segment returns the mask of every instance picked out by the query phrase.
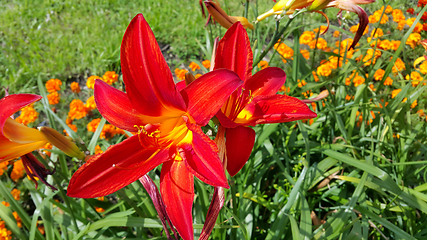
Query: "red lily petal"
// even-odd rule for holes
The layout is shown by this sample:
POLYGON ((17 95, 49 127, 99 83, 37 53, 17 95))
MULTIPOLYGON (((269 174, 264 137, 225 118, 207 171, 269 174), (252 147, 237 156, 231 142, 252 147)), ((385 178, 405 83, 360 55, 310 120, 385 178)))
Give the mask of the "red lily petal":
POLYGON ((285 95, 275 95, 271 96, 259 96, 253 99, 251 103, 247 105, 244 109, 239 115, 236 121, 238 123, 255 126, 257 124, 273 123, 288 122, 303 119, 314 118, 318 115, 311 111, 307 106, 307 105, 300 100, 296 98, 285 95))
POLYGON ((43 97, 42 96, 31 94, 12 94, 14 95, 9 95, 1 99, 0 100, 0 133, 3 134, 3 128, 8 118, 13 114, 18 111, 22 108, 28 105, 41 99, 43 97))
POLYGON ((177 90, 180 91, 186 87, 186 85, 185 81, 181 81, 177 83, 176 84, 177 90))
POLYGON ((135 132, 137 131, 135 125, 140 126, 145 124, 142 120, 143 116, 134 108, 128 97, 125 93, 118 90, 104 82, 100 80, 96 80, 94 90, 95 101, 98 109, 102 116, 108 120, 112 124, 117 127, 128 131, 135 132))
POLYGON ((245 82, 243 88, 250 91, 251 95, 254 97, 261 95, 272 95, 277 93, 277 92, 286 81, 286 76, 285 72, 281 69, 276 67, 269 67, 258 72, 245 82))
POLYGON ((152 116, 159 116, 170 108, 185 110, 185 105, 181 96, 175 86, 172 75, 159 47, 152 31, 142 14, 138 14, 130 23, 126 31, 122 42, 121 51, 121 65, 126 89, 129 99, 141 114, 152 116))
POLYGON ((235 128, 226 128, 226 138, 227 160, 227 169, 228 173, 232 176, 236 175, 243 167, 246 163, 249 158, 253 148, 255 139, 255 132, 252 128, 240 126, 235 128))
POLYGON ((245 81, 250 78, 252 74, 252 70, 253 56, 248 36, 246 31, 240 23, 236 22, 228 29, 224 36, 220 41, 218 45, 214 69, 226 68, 233 71, 237 73, 242 80, 245 81))
POLYGON ((139 141, 139 135, 134 135, 126 140, 107 149, 104 153, 96 155, 76 171, 72 177, 69 185, 67 195, 71 197, 90 198, 104 196, 112 193, 135 181, 160 164, 168 159, 169 149, 160 150, 152 149, 143 149, 139 141))
POLYGON ((213 186, 218 186, 222 187, 229 188, 227 180, 223 166, 218 156, 218 150, 216 144, 208 137, 203 133, 200 127, 195 124, 187 124, 188 128, 193 132, 193 138, 192 145, 188 144, 182 145, 179 150, 180 154, 187 166, 189 171, 201 180, 206 183, 213 186))
POLYGON ((241 124, 236 123, 228 118, 222 111, 218 111, 216 115, 215 115, 219 121, 222 126, 228 128, 234 128, 241 125, 241 124))
POLYGON ((235 73, 229 70, 222 69, 210 72, 203 75, 190 84, 180 92, 188 105, 188 112, 198 124, 203 126, 207 124, 209 121, 218 111, 231 94, 239 87, 243 84, 243 83, 235 73))
POLYGON ((170 219, 182 238, 185 240, 194 240, 193 231, 192 208, 194 197, 194 183, 193 174, 189 172, 184 162, 185 161, 168 161, 163 164, 160 179, 160 189, 163 200, 166 206, 166 210, 170 219))

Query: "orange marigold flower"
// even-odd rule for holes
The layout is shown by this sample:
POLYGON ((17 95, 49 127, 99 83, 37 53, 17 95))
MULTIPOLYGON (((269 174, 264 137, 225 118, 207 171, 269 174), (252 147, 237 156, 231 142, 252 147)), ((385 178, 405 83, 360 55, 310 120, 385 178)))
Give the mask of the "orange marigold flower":
POLYGON ((111 85, 116 82, 117 82, 118 78, 118 73, 117 75, 115 71, 106 71, 102 78, 104 82, 108 83, 107 84, 111 85))
POLYGON ((313 40, 308 44, 311 49, 317 48, 318 49, 322 50, 326 50, 327 46, 327 44, 326 40, 322 38, 318 38, 313 40))
POLYGON ((100 118, 95 118, 97 119, 94 119, 90 122, 87 124, 87 130, 90 132, 95 132, 101 120, 100 118))
POLYGON ((383 84, 385 85, 383 86, 388 86, 386 85, 391 86, 393 82, 393 80, 389 77, 387 77, 383 84))
POLYGON ((319 81, 319 77, 317 75, 315 71, 312 71, 313 79, 314 77, 315 82, 318 82, 319 81))
POLYGON ((298 87, 302 88, 302 87, 306 85, 306 81, 304 80, 299 80, 298 78, 298 87))
MULTIPOLYGON (((96 145, 95 148, 95 154, 99 154, 104 152, 99 145, 96 145)), ((100 201, 104 201, 102 200, 100 200, 100 201)), ((99 197, 98 199, 99 201, 99 197)))
POLYGON ((189 71, 185 69, 180 69, 176 68, 174 72, 175 72, 176 77, 180 80, 184 80, 185 78, 185 74, 189 71))
POLYGON ((386 51, 391 49, 391 43, 390 41, 386 39, 387 40, 383 40, 378 43, 378 47, 386 51))
POLYGON ((304 50, 300 50, 300 52, 305 59, 309 59, 310 57, 310 52, 308 50, 302 49, 304 50))
POLYGON ((419 69, 422 74, 427 74, 427 61, 425 61, 419 65, 419 69))
POLYGON ((418 33, 411 33, 406 42, 406 44, 410 46, 413 50, 416 47, 421 39, 421 35, 418 33))
POLYGON ((383 77, 385 73, 386 72, 382 69, 378 69, 374 74, 374 80, 378 81, 382 80, 383 77))
POLYGON ((3 175, 6 170, 7 170, 7 166, 9 165, 9 161, 4 161, 6 162, 0 162, 0 176, 3 175))
POLYGON ((7 207, 11 206, 10 205, 8 202, 4 201, 2 201, 2 204, 7 207))
POLYGON ((116 135, 116 127, 110 124, 104 124, 104 126, 101 132, 100 137, 101 139, 105 139, 108 140, 112 138, 116 135))
MULTIPOLYGON (((353 25, 352 28, 351 26, 349 30, 351 31, 349 32, 356 33, 358 29, 360 24, 356 24, 358 25, 353 25)), ((370 25, 366 26, 365 31, 364 29, 363 35, 367 34, 369 31, 369 26, 370 25)))
POLYGON ((94 96, 92 96, 88 98, 85 105, 85 108, 89 111, 96 109, 96 105, 95 101, 94 96))
POLYGON ((104 201, 105 197, 103 195, 102 197, 98 197, 97 200, 100 201, 104 201))
POLYGON ((290 88, 285 86, 286 85, 282 85, 280 89, 279 88, 279 92, 282 92, 286 94, 286 93, 290 92, 290 88))
POLYGON ((349 101, 355 98, 353 97, 355 96, 351 96, 347 94, 345 98, 345 100, 349 101))
POLYGON ((51 79, 47 81, 45 85, 48 92, 51 93, 57 91, 59 91, 61 88, 62 83, 61 80, 57 79, 51 79))
POLYGON ((11 194, 15 200, 18 200, 16 201, 20 200, 20 195, 21 191, 15 188, 11 191, 11 194))
POLYGON ((410 76, 408 75, 406 76, 406 80, 412 80, 411 84, 412 84, 413 87, 415 87, 419 85, 419 84, 423 79, 423 78, 420 74, 420 73, 414 71, 413 73, 412 71, 410 76))
POLYGON ((405 17, 403 13, 400 9, 393 9, 392 12, 393 21, 397 23, 398 23, 403 20, 404 21, 405 21, 405 17))
POLYGON ((56 91, 54 92, 53 92, 47 95, 48 100, 50 105, 55 105, 59 103, 60 98, 60 94, 56 91))
POLYGON ((357 87, 362 84, 364 84, 365 80, 365 78, 361 76, 356 76, 355 78, 354 76, 353 82, 355 87, 357 87))
POLYGON ((268 66, 268 62, 267 61, 261 60, 258 64, 258 68, 262 69, 260 70, 267 68, 268 66))
POLYGON ((210 61, 211 60, 204 60, 203 62, 202 60, 202 65, 207 69, 209 69, 211 64, 210 61))
POLYGON ((315 37, 315 33, 311 31, 306 31, 300 36, 299 40, 300 44, 304 44, 308 45, 315 37))
POLYGON ((70 87, 72 92, 75 93, 79 93, 81 90, 79 84, 79 83, 74 81, 74 82, 71 83, 70 87))
POLYGON ((96 207, 95 205, 95 209, 98 213, 102 213, 105 212, 105 209, 104 209, 100 207, 96 207))
MULTIPOLYGON (((51 143, 47 143, 41 148, 44 149, 52 149, 53 145, 51 143)), ((50 157, 51 156, 51 152, 49 151, 43 151, 44 154, 50 157)))
POLYGON ((286 44, 277 42, 274 46, 274 49, 276 49, 278 53, 286 59, 291 59, 293 57, 294 53, 293 49, 286 45, 286 44))
POLYGON ((320 29, 321 34, 322 33, 326 31, 328 27, 326 26, 322 26, 324 25, 320 26, 320 28, 317 28, 313 29, 314 34, 315 33, 318 33, 320 29))
POLYGON ((370 84, 369 87, 372 91, 376 91, 376 89, 373 84, 370 84))
POLYGON ((34 122, 38 119, 39 114, 33 107, 33 105, 29 105, 21 109, 21 113, 20 116, 15 119, 18 122, 22 124, 27 125, 34 122))
POLYGON ((400 58, 397 58, 392 69, 392 72, 396 73, 406 69, 405 64, 400 58))
POLYGON ((22 228, 22 221, 17 212, 15 211, 14 210, 13 215, 16 221, 18 227, 21 228, 22 228))
POLYGON ((84 104, 81 100, 77 99, 74 99, 70 104, 70 109, 68 113, 68 117, 73 120, 76 119, 80 119, 86 116, 87 114, 87 110, 84 105, 84 104))
POLYGON ((415 108, 417 105, 417 100, 415 100, 410 106, 411 108, 415 108))
MULTIPOLYGON (((416 33, 420 33, 423 29, 423 25, 421 23, 417 22, 414 28, 413 32, 416 33)), ((416 19, 417 18, 410 18, 406 20, 406 24, 411 28, 414 23, 416 19)))
POLYGON ((93 89, 94 88, 95 80, 98 79, 102 80, 102 78, 98 76, 90 76, 87 80, 86 85, 89 89, 93 89))
POLYGON ((194 76, 195 78, 196 79, 202 76, 202 74, 197 74, 194 76))
MULTIPOLYGON (((387 5, 385 11, 386 14, 388 14, 392 13, 393 9, 390 5, 387 5)), ((383 5, 380 9, 380 11, 383 11, 384 10, 384 6, 383 5)))
POLYGON ((13 169, 10 176, 12 180, 16 182, 17 181, 24 176, 25 170, 23 165, 22 160, 19 160, 13 163, 13 169))
POLYGON ((402 89, 396 89, 392 91, 392 96, 391 94, 392 99, 398 95, 398 93, 400 93, 402 89))
POLYGON ((193 72, 199 69, 200 69, 200 67, 197 63, 193 62, 192 61, 189 65, 189 68, 191 68, 193 72))
POLYGON ((73 120, 74 119, 72 119, 68 117, 67 116, 66 121, 67 126, 68 124, 72 124, 73 120))
POLYGON ((337 37, 335 38, 339 37, 340 33, 340 32, 336 30, 335 32, 334 30, 333 37, 337 37))
MULTIPOLYGON (((72 131, 77 132, 78 129, 76 125, 72 124, 67 124, 68 127, 71 128, 72 131)), ((67 131, 64 129, 63 131, 67 137, 68 136, 69 136, 67 131)))
POLYGON ((328 63, 320 65, 317 69, 317 73, 318 75, 327 77, 328 76, 332 73, 331 68, 331 66, 328 63))
POLYGON ((401 41, 396 40, 392 40, 390 44, 390 46, 391 50, 397 51, 395 50, 397 50, 401 43, 401 41))
POLYGON ((425 117, 426 116, 423 109, 418 110, 417 112, 419 115, 419 117, 425 117))

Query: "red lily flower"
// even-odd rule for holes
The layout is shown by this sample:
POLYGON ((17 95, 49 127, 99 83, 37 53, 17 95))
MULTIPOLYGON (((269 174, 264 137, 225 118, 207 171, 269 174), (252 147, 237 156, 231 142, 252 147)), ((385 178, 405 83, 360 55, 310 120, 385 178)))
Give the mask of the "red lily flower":
POLYGON ((313 118, 318 116, 308 108, 306 104, 296 98, 285 95, 280 95, 276 94, 280 87, 285 83, 286 75, 280 68, 272 67, 266 68, 258 72, 252 76, 252 62, 253 56, 248 36, 245 30, 240 23, 235 23, 225 34, 218 45, 215 61, 214 69, 226 68, 232 70, 237 73, 244 82, 228 99, 216 116, 217 116, 222 126, 225 127, 227 160, 226 165, 229 173, 232 177, 242 168, 248 159, 253 148, 255 137, 255 133, 253 129, 246 126, 254 126, 258 124, 288 122, 303 119, 313 118))
POLYGON ((131 22, 125 33, 121 48, 121 63, 126 93, 120 91, 97 79, 95 85, 95 100, 100 113, 112 124, 122 129, 139 133, 108 149, 104 153, 94 156, 73 175, 68 188, 68 195, 72 197, 92 198, 110 194, 135 181, 157 166, 163 163, 160 182, 160 188, 167 212, 173 224, 183 239, 193 239, 192 215, 191 211, 194 197, 193 175, 213 186, 228 187, 227 180, 214 142, 203 133, 200 126, 206 125, 221 107, 231 93, 243 83, 233 71, 224 69, 205 74, 180 91, 175 86, 172 75, 149 26, 140 13, 131 22))

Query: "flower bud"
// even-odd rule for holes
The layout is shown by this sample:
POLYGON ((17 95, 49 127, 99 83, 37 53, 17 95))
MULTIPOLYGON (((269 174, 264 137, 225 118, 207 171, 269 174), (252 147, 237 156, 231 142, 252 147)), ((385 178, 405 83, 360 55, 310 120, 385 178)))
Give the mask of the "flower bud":
POLYGON ((49 142, 65 153, 69 156, 74 157, 81 159, 82 159, 86 156, 85 155, 70 139, 53 129, 49 127, 39 127, 39 130, 45 137, 49 142))

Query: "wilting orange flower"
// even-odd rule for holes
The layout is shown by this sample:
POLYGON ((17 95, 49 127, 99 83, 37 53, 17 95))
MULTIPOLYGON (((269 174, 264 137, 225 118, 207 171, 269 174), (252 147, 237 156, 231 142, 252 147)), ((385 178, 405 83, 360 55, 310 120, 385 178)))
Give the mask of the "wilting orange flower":
POLYGON ((209 69, 211 64, 210 60, 204 60, 203 62, 202 60, 202 65, 207 69, 209 69))
POLYGON ((32 104, 21 109, 21 115, 14 120, 22 124, 27 125, 30 123, 34 122, 38 119, 39 113, 34 109, 32 104))
POLYGON ((81 90, 78 82, 72 82, 70 86, 72 92, 75 93, 79 93, 81 90))
POLYGON ((17 181, 23 177, 25 172, 24 166, 22 162, 22 160, 18 160, 13 163, 13 169, 10 175, 10 178, 14 181, 16 182, 17 181))
POLYGON ((55 105, 59 103, 60 98, 60 94, 56 91, 54 91, 47 95, 48 100, 50 105, 55 105))
POLYGON ((87 80, 86 85, 89 89, 93 89, 94 88, 95 80, 97 79, 101 79, 102 81, 102 78, 98 76, 90 76, 87 80))
POLYGON ((118 73, 117 75, 115 71, 109 71, 105 72, 105 73, 102 78, 104 82, 105 82, 110 85, 111 85, 116 82, 117 82, 118 78, 118 73))
POLYGON ((96 109, 96 105, 95 101, 94 96, 92 96, 88 98, 85 105, 85 108, 89 111, 96 109))
POLYGON ((81 100, 77 99, 74 99, 70 104, 70 109, 68 113, 68 117, 72 120, 76 119, 80 119, 86 116, 87 114, 87 110, 84 105, 84 104, 81 100))
POLYGON ((62 83, 61 80, 57 79, 51 79, 47 81, 45 85, 48 92, 51 93, 57 91, 59 91, 61 88, 62 83))
POLYGON ((199 69, 200 69, 200 67, 197 63, 193 62, 192 61, 189 65, 189 68, 191 68, 193 72, 199 69))

